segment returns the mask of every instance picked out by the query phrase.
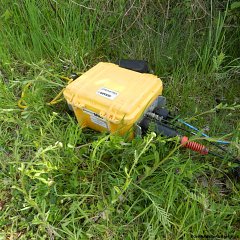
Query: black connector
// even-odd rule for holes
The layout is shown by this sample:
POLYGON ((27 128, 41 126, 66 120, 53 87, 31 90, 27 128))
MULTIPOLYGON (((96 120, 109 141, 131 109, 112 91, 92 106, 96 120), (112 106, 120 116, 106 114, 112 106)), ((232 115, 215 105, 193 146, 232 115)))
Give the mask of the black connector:
POLYGON ((146 116, 145 116, 139 124, 140 128, 141 127, 143 134, 144 132, 145 134, 152 125, 154 129, 153 129, 157 134, 162 135, 168 137, 174 137, 179 135, 179 133, 175 130, 165 124, 164 124, 160 122, 155 121, 152 119, 146 116))
POLYGON ((156 108, 153 110, 153 114, 154 113, 160 116, 161 117, 163 117, 163 119, 167 119, 169 116, 169 111, 165 108, 156 108))

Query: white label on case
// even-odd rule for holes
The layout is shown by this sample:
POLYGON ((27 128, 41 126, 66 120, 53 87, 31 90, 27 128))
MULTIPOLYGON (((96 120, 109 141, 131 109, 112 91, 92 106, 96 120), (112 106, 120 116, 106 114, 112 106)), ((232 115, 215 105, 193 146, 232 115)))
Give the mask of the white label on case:
POLYGON ((98 125, 107 129, 108 129, 107 122, 105 120, 92 115, 91 114, 90 118, 92 122, 98 125))
POLYGON ((115 91, 105 88, 100 88, 96 93, 101 96, 111 100, 113 100, 117 97, 119 93, 115 91))
POLYGON ((108 125, 106 121, 107 120, 105 120, 100 116, 96 113, 87 109, 83 109, 83 113, 84 112, 89 115, 90 115, 90 118, 92 122, 98 125, 107 129, 108 129, 108 125))

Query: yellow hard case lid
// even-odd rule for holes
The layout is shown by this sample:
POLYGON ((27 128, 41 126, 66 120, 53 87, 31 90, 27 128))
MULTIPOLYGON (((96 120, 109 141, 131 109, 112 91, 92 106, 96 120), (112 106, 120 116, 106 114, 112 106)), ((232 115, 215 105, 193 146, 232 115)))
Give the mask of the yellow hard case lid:
POLYGON ((120 121, 124 121, 124 123, 129 124, 136 121, 146 109, 157 97, 157 96, 162 94, 162 81, 156 76, 152 74, 140 73, 120 67, 118 65, 110 63, 101 62, 86 72, 66 87, 64 91, 64 95, 68 103, 77 108, 93 110, 98 114, 111 122, 116 123, 120 121))

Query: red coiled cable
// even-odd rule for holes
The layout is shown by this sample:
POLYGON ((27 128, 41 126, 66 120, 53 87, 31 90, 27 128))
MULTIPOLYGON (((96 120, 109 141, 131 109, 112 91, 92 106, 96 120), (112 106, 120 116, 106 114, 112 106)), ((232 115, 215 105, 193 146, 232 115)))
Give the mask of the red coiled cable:
POLYGON ((183 136, 181 140, 181 145, 186 148, 188 148, 194 151, 198 152, 203 155, 209 154, 208 153, 208 149, 203 145, 193 141, 188 141, 188 137, 184 136, 183 136))

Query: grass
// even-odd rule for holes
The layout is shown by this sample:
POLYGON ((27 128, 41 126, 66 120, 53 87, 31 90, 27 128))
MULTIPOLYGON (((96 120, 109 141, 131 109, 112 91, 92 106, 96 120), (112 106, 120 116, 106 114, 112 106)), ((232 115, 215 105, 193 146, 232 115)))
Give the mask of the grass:
POLYGON ((81 129, 64 101, 51 107, 46 104, 66 85, 57 75, 69 75, 72 71, 84 72, 99 61, 115 61, 120 58, 147 59, 152 69, 164 81, 164 94, 168 100, 168 106, 174 114, 178 114, 192 122, 201 129, 208 128, 211 136, 219 137, 224 136, 232 141, 229 151, 239 156, 239 73, 240 69, 239 50, 239 8, 234 8, 236 3, 225 1, 175 1, 119 1, 81 1, 64 0, 20 1, 0 0, 0 169, 0 239, 188 239, 215 236, 219 239, 240 239, 240 199, 239 184, 228 173, 231 163, 229 155, 224 161, 212 156, 202 157, 196 154, 178 148, 177 139, 167 139, 150 132, 142 139, 137 138, 130 142, 123 137, 97 133, 88 129, 81 129), (24 96, 28 108, 22 110, 18 108, 17 103, 25 83, 33 83, 24 96), (220 101, 224 105, 216 112, 216 106, 220 101))

